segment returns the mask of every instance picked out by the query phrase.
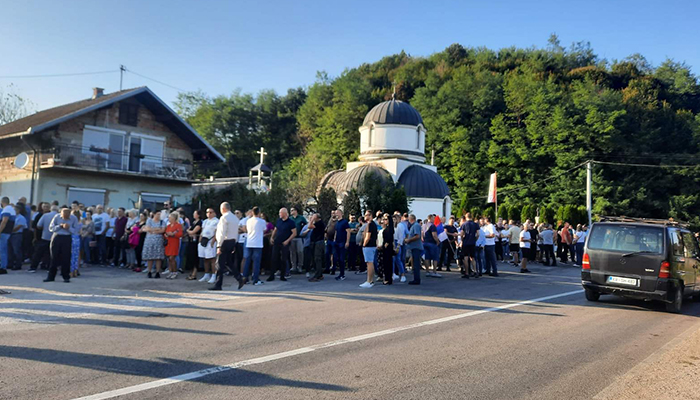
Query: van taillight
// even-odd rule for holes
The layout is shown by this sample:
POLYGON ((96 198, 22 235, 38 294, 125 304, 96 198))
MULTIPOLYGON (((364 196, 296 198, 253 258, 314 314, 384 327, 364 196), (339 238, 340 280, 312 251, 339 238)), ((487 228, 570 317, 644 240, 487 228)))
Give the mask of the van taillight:
POLYGON ((590 265, 589 256, 586 252, 583 257, 582 264, 582 269, 585 270, 590 270, 590 265))
POLYGON ((660 269, 658 277, 661 278, 669 278, 670 276, 670 263, 667 261, 665 261, 661 263, 660 269))

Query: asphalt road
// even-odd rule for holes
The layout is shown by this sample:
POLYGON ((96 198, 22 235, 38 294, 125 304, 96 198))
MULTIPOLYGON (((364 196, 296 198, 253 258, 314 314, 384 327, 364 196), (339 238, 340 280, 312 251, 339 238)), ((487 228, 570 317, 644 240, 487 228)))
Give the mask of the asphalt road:
POLYGON ((215 293, 203 291, 206 285, 188 281, 145 280, 143 276, 124 271, 92 268, 69 284, 42 284, 38 275, 12 273, 1 278, 0 288, 13 292, 0 298, 0 399, 70 399, 93 395, 107 399, 126 392, 120 399, 348 399, 590 399, 660 348, 699 324, 700 304, 687 302, 682 316, 665 313, 663 305, 604 296, 599 303, 586 302, 581 291, 578 268, 532 266, 533 274, 518 274, 515 268, 502 265, 500 278, 460 279, 458 273, 446 273, 442 279, 426 278, 420 287, 397 284, 364 290, 357 288, 363 277, 352 275, 344 283, 329 279, 312 285, 300 276, 288 281, 215 293))

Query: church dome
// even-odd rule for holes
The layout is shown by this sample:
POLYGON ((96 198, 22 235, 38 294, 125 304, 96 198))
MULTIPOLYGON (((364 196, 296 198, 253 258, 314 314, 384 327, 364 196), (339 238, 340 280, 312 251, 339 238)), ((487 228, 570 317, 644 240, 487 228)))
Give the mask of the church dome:
POLYGON ((419 112, 412 106, 408 103, 398 100, 393 99, 381 103, 372 108, 368 113, 364 119, 363 126, 368 126, 372 123, 379 124, 391 124, 415 126, 423 125, 423 121, 419 112))
POLYGON ((419 198, 442 199, 450 195, 449 188, 443 178, 435 172, 427 168, 417 165, 413 165, 402 172, 398 181, 399 186, 403 187, 408 197, 419 198))
POLYGON ((322 179, 321 186, 327 188, 333 188, 338 195, 342 195, 354 189, 357 190, 362 186, 367 176, 373 174, 379 179, 382 184, 388 183, 392 179, 390 173, 383 168, 373 165, 364 165, 347 172, 341 170, 332 172, 328 174, 322 179))

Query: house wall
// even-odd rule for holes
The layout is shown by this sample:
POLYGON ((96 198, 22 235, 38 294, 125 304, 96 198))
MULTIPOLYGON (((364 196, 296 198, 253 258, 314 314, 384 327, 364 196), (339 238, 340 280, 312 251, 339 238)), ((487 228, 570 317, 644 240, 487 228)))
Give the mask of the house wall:
POLYGON ((9 197, 12 202, 16 202, 18 198, 25 197, 30 201, 31 185, 31 173, 34 154, 30 148, 19 138, 4 139, 0 145, 0 195, 9 197), (29 156, 29 163, 25 169, 18 169, 13 165, 15 157, 22 152, 26 152, 29 156))
POLYGON ((64 169, 42 169, 35 202, 56 200, 61 204, 68 204, 68 191, 70 187, 89 189, 96 189, 105 190, 105 205, 112 207, 121 207, 129 208, 139 201, 140 193, 152 193, 172 195, 175 204, 185 204, 190 203, 193 195, 191 183, 187 182, 169 181, 132 177, 128 175, 110 174, 89 173, 64 169))
POLYGON ((57 129, 49 133, 53 138, 72 145, 81 146, 84 126, 89 125, 127 132, 127 139, 124 144, 124 151, 128 151, 130 133, 136 133, 165 138, 164 157, 187 160, 192 162, 193 158, 191 150, 183 141, 164 124, 158 121, 154 115, 142 104, 133 98, 127 100, 128 103, 139 103, 138 122, 136 127, 119 124, 119 112, 121 102, 115 103, 110 107, 91 112, 60 124, 57 129))

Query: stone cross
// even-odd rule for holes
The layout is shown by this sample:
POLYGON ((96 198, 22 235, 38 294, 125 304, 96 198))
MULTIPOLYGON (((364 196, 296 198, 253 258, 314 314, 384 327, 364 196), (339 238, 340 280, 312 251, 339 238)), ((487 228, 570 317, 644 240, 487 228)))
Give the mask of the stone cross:
POLYGON ((264 162, 264 156, 268 154, 268 153, 264 151, 264 147, 261 147, 259 151, 255 152, 258 154, 260 154, 260 164, 263 164, 264 162))

